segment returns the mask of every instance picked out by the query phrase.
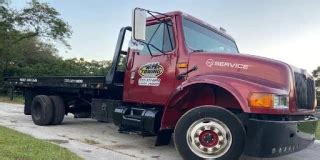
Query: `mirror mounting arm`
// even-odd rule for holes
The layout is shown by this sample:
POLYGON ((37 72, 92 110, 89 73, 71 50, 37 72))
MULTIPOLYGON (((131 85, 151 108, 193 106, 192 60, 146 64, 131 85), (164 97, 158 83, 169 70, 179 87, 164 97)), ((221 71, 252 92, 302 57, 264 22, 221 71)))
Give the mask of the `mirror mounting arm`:
POLYGON ((152 57, 156 56, 154 54, 153 56, 150 48, 150 45, 152 47, 163 54, 166 55, 166 53, 165 53, 157 47, 150 43, 145 42, 140 40, 135 40, 146 45, 148 49, 149 53, 152 57))
POLYGON ((151 44, 151 42, 153 38, 159 29, 161 25, 159 24, 165 24, 166 29, 167 29, 170 41, 171 48, 173 48, 173 44, 171 40, 171 36, 168 25, 172 26, 172 24, 168 24, 166 18, 172 16, 165 14, 161 13, 140 8, 135 8, 133 11, 133 20, 132 18, 133 30, 132 39, 143 44, 147 46, 148 50, 150 55, 153 56, 151 51, 150 46, 152 47, 163 54, 164 55, 166 55, 163 50, 163 47, 162 50, 155 46, 156 45, 151 44), (145 38, 146 26, 146 15, 147 13, 153 17, 156 20, 160 22, 156 29, 147 43, 145 38), (161 15, 160 17, 155 15, 153 14, 161 15))

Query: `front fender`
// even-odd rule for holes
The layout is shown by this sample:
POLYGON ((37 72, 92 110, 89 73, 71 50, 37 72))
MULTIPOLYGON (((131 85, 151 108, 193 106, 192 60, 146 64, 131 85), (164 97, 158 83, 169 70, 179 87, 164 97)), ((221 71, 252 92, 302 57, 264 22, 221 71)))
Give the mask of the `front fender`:
MULTIPOLYGON (((273 88, 252 82, 233 77, 228 76, 216 75, 203 75, 201 76, 196 76, 189 79, 188 80, 181 83, 172 94, 171 98, 172 97, 180 92, 185 88, 192 85, 197 84, 209 84, 218 86, 230 92, 238 101, 241 107, 244 112, 251 112, 251 110, 249 106, 248 105, 248 97, 249 93, 253 92, 257 92, 274 93, 281 95, 282 94, 288 94, 288 90, 284 89, 273 88)), ((168 100, 167 102, 167 106, 169 105, 172 100, 168 100)))
POLYGON ((256 92, 275 93, 281 95, 288 94, 288 90, 284 89, 274 88, 266 86, 249 81, 241 79, 234 77, 218 75, 200 75, 191 78, 181 83, 172 93, 170 97, 166 103, 166 108, 165 108, 162 120, 162 128, 170 128, 176 124, 174 119, 178 119, 171 116, 182 116, 180 115, 175 115, 178 113, 168 113, 172 110, 168 111, 168 108, 172 108, 177 101, 177 95, 183 94, 184 89, 190 86, 197 84, 206 84, 218 86, 228 91, 233 95, 240 105, 243 112, 250 113, 262 113, 283 114, 289 111, 286 110, 264 109, 254 109, 249 107, 248 102, 248 95, 252 92, 256 92), (172 119, 170 120, 168 122, 168 119, 172 119))

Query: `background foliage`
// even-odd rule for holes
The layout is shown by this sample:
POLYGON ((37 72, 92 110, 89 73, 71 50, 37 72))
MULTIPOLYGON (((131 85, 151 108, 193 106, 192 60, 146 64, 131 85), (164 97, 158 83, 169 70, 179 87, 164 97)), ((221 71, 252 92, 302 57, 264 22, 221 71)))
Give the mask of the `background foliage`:
POLYGON ((36 0, 27 3, 25 7, 19 10, 10 7, 10 1, 6 0, 0 0, 0 90, 3 85, 3 78, 9 76, 62 76, 85 75, 105 75, 112 61, 87 61, 81 58, 64 59, 58 56, 58 51, 55 47, 54 43, 62 43, 67 49, 71 49, 71 48, 67 41, 71 37, 72 33, 71 28, 66 21, 61 18, 59 12, 48 4, 40 2, 36 0))

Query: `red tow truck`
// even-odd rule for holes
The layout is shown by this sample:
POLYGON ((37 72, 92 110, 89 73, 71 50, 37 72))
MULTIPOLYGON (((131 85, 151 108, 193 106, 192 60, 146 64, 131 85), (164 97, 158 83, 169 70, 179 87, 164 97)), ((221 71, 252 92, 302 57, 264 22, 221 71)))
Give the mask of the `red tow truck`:
POLYGON ((304 149, 314 142, 317 123, 317 119, 313 116, 315 112, 315 84, 313 78, 306 71, 276 60, 239 53, 235 40, 222 29, 218 29, 200 20, 181 12, 160 13, 139 8, 135 8, 133 14, 132 27, 124 27, 120 31, 111 69, 106 76, 88 77, 10 77, 6 78, 6 83, 24 92, 25 100, 24 114, 31 115, 34 123, 41 126, 61 124, 65 115, 71 112, 77 118, 86 118, 90 117, 99 121, 112 122, 119 127, 120 133, 136 132, 142 135, 157 135, 156 145, 165 145, 170 143, 172 136, 177 150, 184 159, 210 159, 227 160, 238 159, 242 154, 258 157, 275 157, 292 153, 304 149), (128 49, 123 50, 124 36, 132 34, 128 49))

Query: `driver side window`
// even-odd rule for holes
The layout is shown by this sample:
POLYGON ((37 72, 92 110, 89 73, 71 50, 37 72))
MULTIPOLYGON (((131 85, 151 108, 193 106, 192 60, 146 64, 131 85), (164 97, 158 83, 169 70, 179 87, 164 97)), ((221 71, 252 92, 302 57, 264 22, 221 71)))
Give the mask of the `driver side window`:
POLYGON ((165 53, 174 50, 175 46, 173 30, 172 22, 170 21, 166 22, 168 23, 161 23, 150 25, 146 27, 146 42, 150 44, 151 45, 144 45, 143 50, 139 53, 142 55, 150 55, 150 51, 152 55, 159 55, 163 54, 159 51, 161 51, 165 53))

